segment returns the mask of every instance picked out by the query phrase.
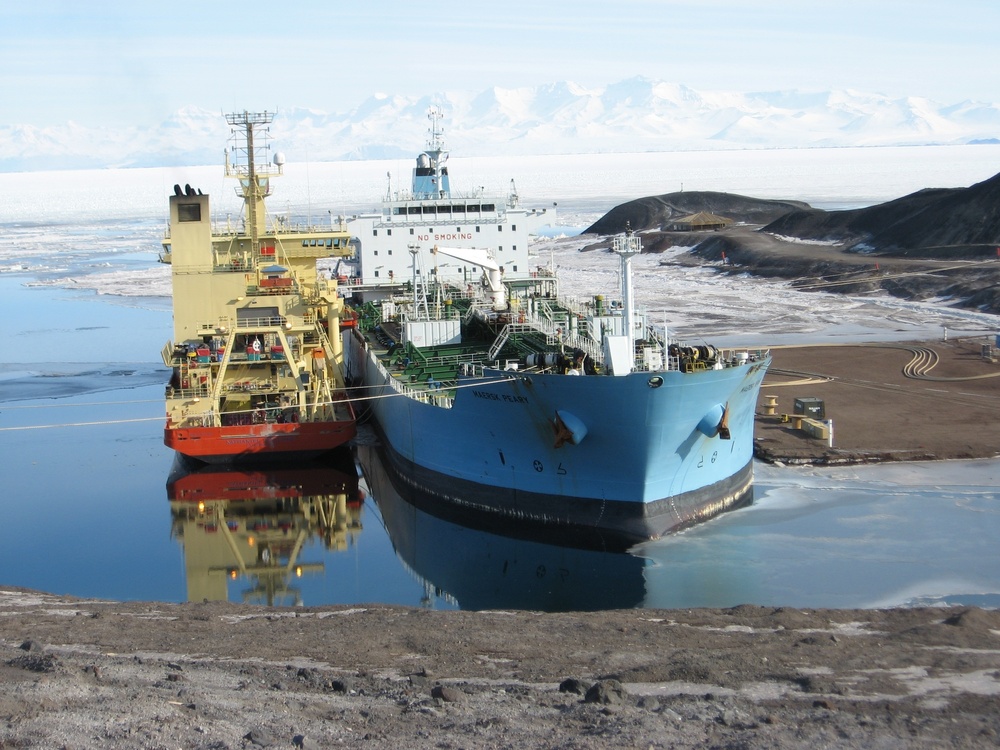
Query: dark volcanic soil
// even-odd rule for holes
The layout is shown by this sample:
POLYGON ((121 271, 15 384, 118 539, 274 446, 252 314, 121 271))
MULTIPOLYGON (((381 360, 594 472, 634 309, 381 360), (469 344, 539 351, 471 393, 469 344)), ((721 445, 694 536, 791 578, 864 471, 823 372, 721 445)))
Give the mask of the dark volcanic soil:
MULTIPOLYGON (((943 299, 956 306, 1000 314, 1000 260, 994 254, 986 259, 974 260, 862 255, 848 252, 838 245, 808 244, 773 235, 754 227, 735 227, 697 237, 696 246, 687 257, 675 258, 674 262, 697 264, 712 263, 723 273, 750 273, 758 276, 790 280, 799 289, 855 294, 884 291, 896 297, 912 300, 943 299)), ((691 234, 672 233, 655 238, 651 246, 664 249, 672 244, 693 245, 691 234)))
POLYGON ((542 614, 531 612, 439 612, 380 606, 268 609, 217 603, 175 605, 90 601, 0 589, 0 748, 325 748, 333 746, 452 748, 804 748, 994 748, 1000 737, 1000 612, 971 609, 832 611, 743 606, 725 610, 654 611, 635 610, 580 614, 542 614))
POLYGON ((959 306, 1000 314, 1000 175, 968 188, 929 189, 880 205, 855 210, 826 212, 796 201, 768 201, 724 193, 706 192, 675 193, 639 199, 617 207, 585 231, 604 236, 630 228, 643 234, 644 252, 660 252, 674 246, 694 246, 692 251, 674 262, 717 265, 720 271, 786 279, 803 288, 855 294, 883 290, 895 296, 915 300, 944 298, 959 306), (667 229, 677 218, 704 211, 730 219, 735 224, 719 231, 679 232, 667 229))

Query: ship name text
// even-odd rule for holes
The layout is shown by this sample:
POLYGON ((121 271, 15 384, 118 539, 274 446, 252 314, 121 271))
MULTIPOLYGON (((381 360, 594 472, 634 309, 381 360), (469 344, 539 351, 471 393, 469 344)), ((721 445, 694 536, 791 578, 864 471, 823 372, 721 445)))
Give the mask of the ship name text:
POLYGON ((507 402, 508 403, 528 403, 528 398, 521 396, 506 394, 500 394, 478 390, 472 390, 472 393, 475 397, 487 400, 507 402))

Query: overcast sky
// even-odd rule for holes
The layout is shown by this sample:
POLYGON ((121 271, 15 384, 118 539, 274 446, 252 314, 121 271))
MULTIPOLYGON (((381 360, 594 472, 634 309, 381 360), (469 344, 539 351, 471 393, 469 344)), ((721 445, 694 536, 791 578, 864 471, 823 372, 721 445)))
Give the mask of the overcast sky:
POLYGON ((154 125, 185 105, 217 110, 307 107, 335 113, 350 110, 375 93, 417 96, 446 91, 478 92, 492 86, 509 88, 570 80, 593 89, 637 75, 708 91, 748 91, 852 89, 895 97, 923 96, 948 105, 968 99, 1000 103, 1000 3, 995 0, 761 0, 742 2, 719 0, 548 0, 485 2, 478 0, 270 0, 173 0, 165 3, 146 0, 3 0, 0 12, 0 125, 78 123, 88 126, 154 125))

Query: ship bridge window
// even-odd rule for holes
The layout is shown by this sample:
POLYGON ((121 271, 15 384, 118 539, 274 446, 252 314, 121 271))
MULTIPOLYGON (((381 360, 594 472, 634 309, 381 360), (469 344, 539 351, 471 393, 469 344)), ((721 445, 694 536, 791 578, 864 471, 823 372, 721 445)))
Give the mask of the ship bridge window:
POLYGON ((481 209, 482 207, 482 211, 487 212, 494 212, 496 209, 494 204, 482 204, 481 209))
POLYGON ((463 205, 452 205, 450 210, 454 213, 465 213, 467 208, 463 205))
POLYGON ((467 212, 473 213, 477 213, 480 212, 480 206, 478 205, 467 205, 466 208, 467 212))
POLYGON ((327 238, 326 243, 326 247, 331 248, 329 247, 333 247, 333 238, 327 238))
POLYGON ((421 209, 419 206, 413 207, 412 206, 407 208, 407 213, 411 215, 417 215, 421 214, 421 209))
POLYGON ((201 221, 201 207, 200 203, 196 203, 186 204, 178 203, 177 207, 178 211, 178 222, 197 222, 201 221))
POLYGON ((422 209, 423 214, 436 214, 437 210, 436 206, 423 206, 422 209))

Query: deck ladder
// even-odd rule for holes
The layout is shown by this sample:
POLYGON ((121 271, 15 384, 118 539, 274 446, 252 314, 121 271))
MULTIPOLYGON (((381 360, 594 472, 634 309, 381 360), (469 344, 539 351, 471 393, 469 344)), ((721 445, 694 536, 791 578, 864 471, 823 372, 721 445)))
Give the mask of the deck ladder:
POLYGON ((510 335, 511 329, 510 323, 504 326, 504 327, 498 335, 491 347, 488 353, 487 360, 491 361, 495 360, 501 350, 508 340, 510 335))

